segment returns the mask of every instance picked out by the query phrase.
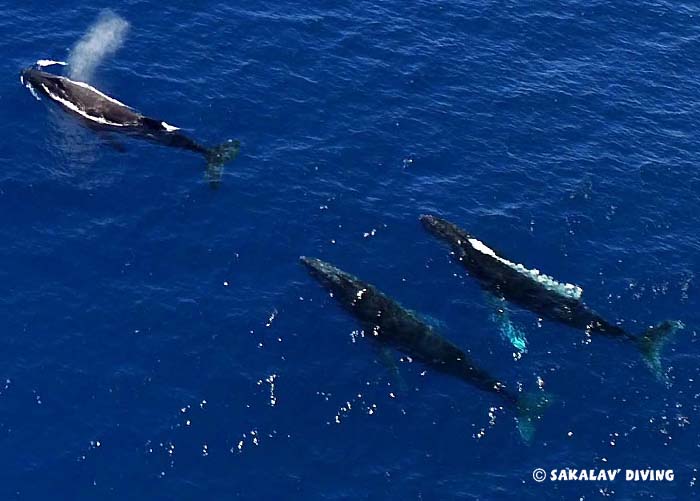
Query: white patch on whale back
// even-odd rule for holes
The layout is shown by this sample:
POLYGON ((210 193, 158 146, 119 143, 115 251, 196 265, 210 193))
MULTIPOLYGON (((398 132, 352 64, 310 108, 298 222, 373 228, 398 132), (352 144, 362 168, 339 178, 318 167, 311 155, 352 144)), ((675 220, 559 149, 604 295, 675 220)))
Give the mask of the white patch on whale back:
POLYGON ((92 116, 86 113, 75 105, 75 104, 56 95, 51 93, 47 87, 43 84, 41 84, 43 88, 49 97, 65 106, 67 108, 90 120, 101 124, 106 125, 121 127, 125 126, 125 124, 122 124, 108 121, 101 117, 92 116))
POLYGON ((131 109, 128 105, 125 104, 112 97, 107 95, 90 85, 86 83, 78 81, 71 80, 64 77, 61 77, 66 80, 76 85, 89 90, 95 93, 111 102, 131 109))
POLYGON ((60 61, 56 61, 48 59, 39 59, 41 60, 37 60, 36 64, 41 67, 44 67, 54 65, 59 65, 66 66, 67 64, 66 62, 60 61))
POLYGON ((581 287, 573 284, 560 282, 536 269, 529 269, 521 264, 517 264, 499 256, 490 248, 480 241, 474 238, 469 238, 468 242, 474 249, 493 258, 517 272, 539 283, 547 289, 565 297, 577 300, 581 298, 583 291, 581 287))
POLYGON ((161 124, 163 127, 167 132, 171 132, 179 130, 181 128, 165 123, 167 122, 162 121, 161 124))

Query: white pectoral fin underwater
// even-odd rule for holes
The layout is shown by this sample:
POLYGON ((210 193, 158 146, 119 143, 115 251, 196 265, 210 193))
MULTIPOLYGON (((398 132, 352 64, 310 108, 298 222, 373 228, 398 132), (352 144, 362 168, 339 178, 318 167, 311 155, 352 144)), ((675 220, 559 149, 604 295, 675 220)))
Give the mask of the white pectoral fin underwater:
POLYGON ((487 302, 492 306, 493 312, 490 316, 491 320, 496 324, 499 330, 501 337, 513 346, 520 355, 527 353, 527 339, 525 330, 514 322, 511 318, 507 303, 503 298, 497 297, 490 293, 486 293, 487 302))
MULTIPOLYGON (((420 219, 427 231, 450 245, 460 265, 466 268, 484 290, 504 300, 520 306, 544 318, 559 322, 572 328, 583 330, 588 334, 594 334, 633 343, 642 354, 646 364, 658 379, 664 380, 665 376, 662 369, 660 356, 663 346, 673 333, 684 326, 681 322, 667 321, 649 329, 640 336, 634 336, 619 326, 606 320, 585 304, 582 298, 583 289, 579 286, 565 282, 560 282, 536 269, 530 269, 503 257, 488 246, 453 223, 432 215, 421 215, 420 219)), ((501 315, 502 331, 515 347, 521 346, 525 348, 524 339, 505 315, 501 315)))
POLYGON ((540 420, 551 399, 548 394, 541 391, 534 394, 522 394, 509 390, 507 385, 480 366, 455 344, 444 337, 412 311, 404 307, 372 285, 324 261, 302 256, 300 260, 314 278, 332 293, 333 298, 375 334, 370 338, 378 344, 390 367, 395 364, 388 357, 390 348, 396 349, 437 372, 457 379, 500 400, 510 411, 515 413, 519 434, 525 442, 530 442, 534 436, 536 423, 540 420))
POLYGON ((516 406, 516 414, 517 426, 520 436, 525 443, 530 444, 533 440, 536 429, 536 423, 541 420, 545 411, 551 404, 553 400, 552 395, 543 391, 532 393, 526 393, 518 398, 516 406))

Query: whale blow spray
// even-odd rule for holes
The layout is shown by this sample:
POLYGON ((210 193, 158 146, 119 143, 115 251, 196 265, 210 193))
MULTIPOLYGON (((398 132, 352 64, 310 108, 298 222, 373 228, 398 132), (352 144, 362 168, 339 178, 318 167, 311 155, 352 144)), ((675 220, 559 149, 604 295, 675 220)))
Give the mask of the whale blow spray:
POLYGON ((68 62, 69 76, 73 79, 87 82, 91 80, 94 71, 104 58, 116 52, 122 44, 129 27, 128 22, 110 10, 106 10, 101 12, 96 21, 89 30, 75 46, 72 51, 68 62))

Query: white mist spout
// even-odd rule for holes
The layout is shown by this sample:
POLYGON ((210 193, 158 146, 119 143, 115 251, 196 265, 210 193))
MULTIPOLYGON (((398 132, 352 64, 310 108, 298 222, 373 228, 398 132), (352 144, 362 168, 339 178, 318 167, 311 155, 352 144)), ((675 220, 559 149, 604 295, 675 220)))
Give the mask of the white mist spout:
POLYGON ((129 27, 129 23, 110 10, 105 10, 98 17, 96 21, 89 30, 75 46, 72 51, 68 62, 69 74, 72 79, 89 82, 97 66, 108 56, 116 52, 121 46, 129 27))

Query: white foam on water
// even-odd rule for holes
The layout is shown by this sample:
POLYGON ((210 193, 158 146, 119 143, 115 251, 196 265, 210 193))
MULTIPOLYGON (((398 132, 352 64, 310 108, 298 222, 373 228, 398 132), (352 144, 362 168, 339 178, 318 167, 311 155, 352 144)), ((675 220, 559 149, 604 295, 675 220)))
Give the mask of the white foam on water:
POLYGON ((581 287, 573 284, 560 282, 536 269, 529 269, 521 264, 517 264, 499 256, 490 248, 480 241, 474 238, 469 238, 468 242, 474 249, 493 258, 521 274, 539 283, 549 290, 565 297, 577 300, 581 298, 583 291, 581 287))
POLYGON ((75 105, 75 104, 56 95, 51 93, 47 87, 43 83, 42 86, 49 97, 65 106, 65 107, 94 122, 101 123, 99 124, 121 127, 125 124, 116 123, 108 121, 103 118, 90 115, 86 113, 75 105))
POLYGON ((83 81, 90 81, 96 68, 104 59, 117 51, 121 46, 129 27, 128 22, 110 10, 104 10, 98 17, 95 23, 75 46, 72 51, 68 63, 71 78, 83 81))

